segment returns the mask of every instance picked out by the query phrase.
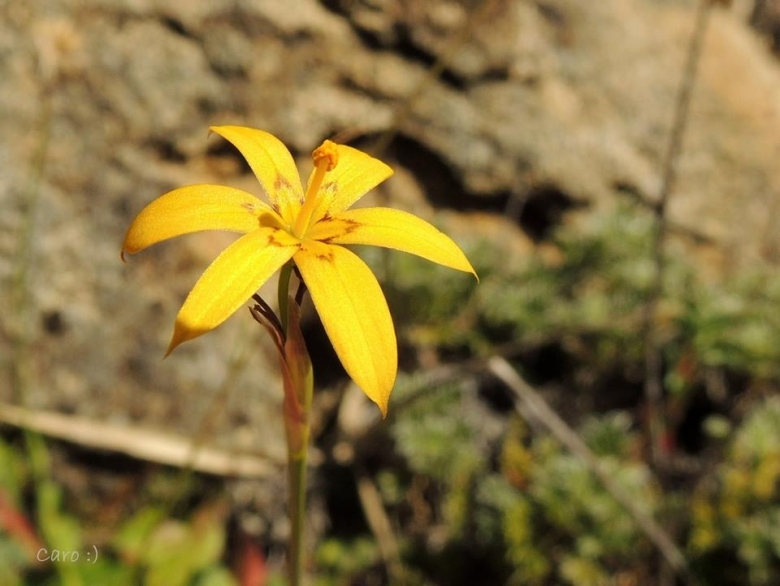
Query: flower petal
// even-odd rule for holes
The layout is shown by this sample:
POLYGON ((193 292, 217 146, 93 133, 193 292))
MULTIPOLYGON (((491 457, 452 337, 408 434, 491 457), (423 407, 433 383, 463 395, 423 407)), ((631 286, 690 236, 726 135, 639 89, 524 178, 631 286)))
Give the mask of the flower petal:
POLYGON ((421 218, 403 211, 389 208, 363 208, 344 211, 313 226, 309 233, 310 238, 334 244, 362 244, 386 247, 414 254, 433 262, 455 269, 476 274, 472 266, 462 251, 452 239, 421 218))
POLYGON ((172 338, 166 356, 182 343, 195 338, 217 327, 231 315, 265 283, 267 279, 294 255, 300 245, 299 241, 283 231, 270 228, 260 228, 241 237, 222 252, 205 271, 189 294, 178 314, 172 338))
POLYGON ((256 229, 262 223, 268 225, 279 224, 280 219, 270 207, 253 195, 238 189, 216 185, 194 185, 176 189, 161 196, 150 203, 136 216, 128 230, 122 248, 123 253, 134 254, 152 245, 176 236, 207 230, 225 230, 246 233, 256 229))
POLYGON ((348 208, 369 191, 391 176, 394 172, 389 166, 365 153, 349 146, 337 144, 338 161, 335 167, 325 174, 318 196, 320 201, 312 216, 312 223, 327 215, 333 215, 348 208))
POLYGON ((292 224, 304 200, 304 195, 298 171, 292 156, 284 144, 277 138, 271 134, 261 130, 237 126, 213 126, 209 129, 218 134, 233 144, 242 154, 258 179, 274 208, 288 224, 292 224))
POLYGON ((397 370, 397 345, 394 328, 386 301, 378 282, 366 264, 352 252, 344 248, 306 240, 294 260, 310 293, 317 312, 340 360, 348 374, 379 407, 383 415, 386 414, 389 397, 394 384, 397 370))

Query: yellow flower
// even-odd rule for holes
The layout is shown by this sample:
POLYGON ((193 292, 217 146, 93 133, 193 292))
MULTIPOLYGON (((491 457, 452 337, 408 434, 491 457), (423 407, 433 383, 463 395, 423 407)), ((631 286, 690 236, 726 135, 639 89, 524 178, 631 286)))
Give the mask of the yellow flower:
POLYGON ((265 131, 235 126, 223 126, 210 128, 233 144, 246 159, 267 195, 270 205, 237 188, 215 185, 194 185, 173 190, 150 203, 133 221, 124 240, 122 252, 132 254, 172 237, 205 230, 227 230, 243 234, 214 260, 191 290, 178 315, 167 355, 178 345, 214 329, 240 308, 283 265, 292 259, 303 278, 324 327, 347 373, 385 413, 397 370, 397 341, 386 301, 374 274, 358 256, 341 245, 362 244, 381 246, 408 252, 448 267, 477 275, 464 254, 451 239, 417 216, 399 210, 384 208, 347 209, 357 200, 393 174, 391 167, 356 149, 326 141, 312 153, 315 166, 304 192, 293 158, 281 141, 265 131))

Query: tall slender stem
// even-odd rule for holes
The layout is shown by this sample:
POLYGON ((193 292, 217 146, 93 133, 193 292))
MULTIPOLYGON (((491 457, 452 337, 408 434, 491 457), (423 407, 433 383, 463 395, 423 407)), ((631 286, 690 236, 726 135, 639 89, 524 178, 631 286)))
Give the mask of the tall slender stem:
POLYGON ((301 586, 303 575, 304 523, 305 517, 307 448, 296 455, 290 453, 288 461, 289 505, 289 511, 291 527, 288 556, 288 570, 290 586, 301 586))
POLYGON ((288 569, 291 586, 300 586, 303 574, 304 527, 306 498, 306 473, 308 450, 310 439, 310 414, 313 395, 313 379, 310 359, 304 343, 299 324, 299 306, 292 302, 284 355, 286 372, 284 408, 284 416, 288 447, 288 473, 289 513, 291 525, 288 560, 288 569))
POLYGON ((306 473, 308 449, 310 438, 310 414, 313 395, 313 378, 311 362, 300 327, 300 299, 290 299, 288 292, 292 265, 287 265, 283 268, 279 283, 279 295, 281 320, 285 331, 280 360, 284 384, 284 397, 283 410, 288 452, 288 467, 289 515, 291 524, 287 565, 290 586, 301 586, 303 577, 303 565, 306 492, 306 473))
POLYGON ((668 205, 677 175, 677 163, 682 150, 684 133, 687 125, 693 88, 706 34, 709 16, 714 0, 700 0, 697 10, 696 19, 687 54, 687 60, 675 106, 671 135, 663 164, 663 178, 658 200, 654 207, 655 219, 652 247, 654 274, 643 316, 643 334, 645 349, 645 376, 644 389, 649 415, 649 432, 651 447, 651 459, 655 465, 664 464, 666 456, 662 443, 663 436, 667 433, 665 417, 663 411, 663 367, 662 344, 658 334, 656 323, 663 296, 666 271, 665 246, 668 228, 667 215, 668 205))

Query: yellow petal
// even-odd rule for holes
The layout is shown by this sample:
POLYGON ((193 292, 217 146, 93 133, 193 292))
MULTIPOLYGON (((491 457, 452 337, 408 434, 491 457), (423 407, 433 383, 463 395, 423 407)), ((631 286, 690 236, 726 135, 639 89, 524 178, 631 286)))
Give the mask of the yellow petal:
POLYGON ((177 317, 173 335, 166 356, 182 343, 197 337, 217 327, 247 301, 267 280, 276 271, 296 253, 300 242, 283 231, 267 228, 260 228, 243 236, 224 250, 206 270, 190 292, 177 317))
POLYGON ((365 208, 344 211, 328 219, 324 219, 310 229, 309 238, 336 244, 362 244, 386 247, 414 254, 433 262, 455 269, 476 274, 472 266, 462 251, 453 240, 430 224, 415 215, 399 210, 388 208, 365 208))
POLYGON ((397 370, 397 344, 393 324, 385 298, 376 279, 366 264, 353 253, 344 248, 306 240, 294 258, 331 342, 347 373, 378 406, 385 416, 397 370))
POLYGON ((242 154, 258 179, 273 207, 288 224, 292 224, 303 202, 304 196, 298 171, 292 156, 289 151, 281 141, 271 134, 257 129, 237 126, 214 126, 209 129, 232 143, 242 154))
POLYGON ((134 254, 152 245, 173 237, 205 230, 225 230, 245 233, 256 229, 261 224, 279 224, 279 219, 270 207, 251 194, 234 188, 216 185, 194 185, 173 190, 157 198, 144 208, 133 221, 127 232, 122 248, 123 253, 134 254))
POLYGON ((337 145, 338 161, 335 167, 325 174, 318 196, 318 205, 311 220, 315 222, 326 215, 333 215, 348 208, 369 191, 391 176, 394 172, 389 166, 365 153, 354 148, 344 145, 337 145))

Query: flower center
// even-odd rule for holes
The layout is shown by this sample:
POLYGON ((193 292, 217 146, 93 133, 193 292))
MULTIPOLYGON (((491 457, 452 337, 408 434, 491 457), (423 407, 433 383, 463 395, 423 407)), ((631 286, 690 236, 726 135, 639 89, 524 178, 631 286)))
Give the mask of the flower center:
POLYGON ((293 232, 296 237, 302 238, 309 226, 312 214, 316 205, 317 196, 323 181, 325 174, 335 168, 338 162, 338 152, 336 144, 326 139, 323 144, 313 151, 312 156, 315 166, 315 170, 305 196, 305 200, 297 217, 293 228, 293 232))

